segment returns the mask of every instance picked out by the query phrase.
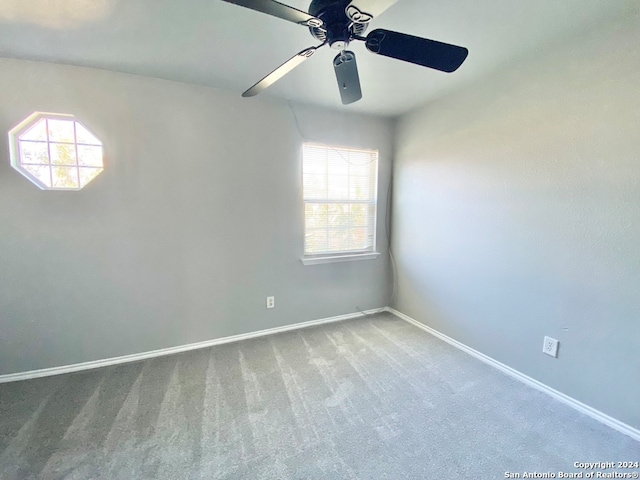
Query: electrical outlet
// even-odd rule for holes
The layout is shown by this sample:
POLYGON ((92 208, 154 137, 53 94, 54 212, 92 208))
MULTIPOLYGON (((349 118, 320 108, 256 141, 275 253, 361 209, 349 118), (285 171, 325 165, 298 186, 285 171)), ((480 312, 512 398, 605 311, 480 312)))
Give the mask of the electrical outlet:
POLYGON ((557 357, 558 345, 558 340, 545 336, 544 339, 543 348, 542 352, 553 357, 557 357))
POLYGON ((274 308, 275 306, 275 298, 274 296, 270 296, 266 298, 266 308, 269 309, 274 308))

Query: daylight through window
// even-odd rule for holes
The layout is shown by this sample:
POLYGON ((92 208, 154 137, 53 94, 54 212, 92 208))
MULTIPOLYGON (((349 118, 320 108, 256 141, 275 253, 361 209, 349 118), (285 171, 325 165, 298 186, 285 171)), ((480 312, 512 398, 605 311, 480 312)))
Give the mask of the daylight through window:
POLYGON ((35 184, 42 189, 69 190, 80 190, 103 171, 103 153, 101 141, 71 115, 35 113, 9 132, 12 166, 35 184))
POLYGON ((304 249, 305 257, 373 252, 375 248, 375 227, 376 221, 378 152, 374 150, 366 150, 335 147, 308 143, 303 145, 303 191, 305 211, 305 234, 304 249))

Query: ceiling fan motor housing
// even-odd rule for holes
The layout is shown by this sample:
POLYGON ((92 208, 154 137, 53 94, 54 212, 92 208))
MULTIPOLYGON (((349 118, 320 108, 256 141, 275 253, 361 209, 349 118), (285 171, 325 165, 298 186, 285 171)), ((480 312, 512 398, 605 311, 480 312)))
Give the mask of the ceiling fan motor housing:
POLYGON ((325 28, 310 26, 310 31, 313 36, 320 41, 328 43, 332 49, 339 50, 345 50, 350 40, 354 34, 360 36, 366 30, 367 24, 354 22, 346 15, 346 9, 352 0, 312 0, 309 9, 310 14, 322 20, 325 24, 325 28))

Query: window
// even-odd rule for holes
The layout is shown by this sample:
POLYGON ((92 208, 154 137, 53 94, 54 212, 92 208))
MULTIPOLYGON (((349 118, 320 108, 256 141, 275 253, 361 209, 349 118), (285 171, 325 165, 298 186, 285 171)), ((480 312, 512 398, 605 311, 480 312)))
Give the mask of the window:
POLYGON ((303 147, 303 192, 305 215, 304 263, 308 264, 355 259, 371 258, 377 255, 375 251, 375 240, 377 197, 377 173, 378 151, 336 147, 307 143, 303 147))
POLYGON ((80 190, 96 177, 103 169, 103 157, 102 144, 99 139, 71 115, 42 113, 35 112, 9 132, 10 156, 12 166, 41 189, 54 190, 80 190))

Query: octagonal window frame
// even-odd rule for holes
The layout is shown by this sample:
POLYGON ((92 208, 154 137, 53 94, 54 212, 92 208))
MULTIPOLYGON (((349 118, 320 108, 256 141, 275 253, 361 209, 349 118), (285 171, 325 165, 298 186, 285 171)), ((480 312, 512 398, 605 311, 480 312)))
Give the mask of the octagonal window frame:
POLYGON ((9 131, 10 162, 13 168, 42 190, 79 191, 96 178, 104 169, 104 146, 98 136, 72 114, 34 112, 9 131), (70 128, 65 132, 64 124, 72 121, 73 131, 71 140, 69 136, 70 128), (62 174, 66 175, 66 179, 76 180, 74 186, 61 185, 65 178, 62 174), (23 161, 28 154, 36 159, 29 162, 23 161), (48 122, 57 122, 57 129, 48 122), (74 159, 75 164, 67 159, 74 159), (75 178, 70 177, 75 171, 75 178), (31 152, 26 149, 29 144, 31 152), (77 141, 81 136, 83 141, 77 141), (46 181, 47 173, 49 182, 46 181), (29 134, 29 138, 23 138, 29 134))

